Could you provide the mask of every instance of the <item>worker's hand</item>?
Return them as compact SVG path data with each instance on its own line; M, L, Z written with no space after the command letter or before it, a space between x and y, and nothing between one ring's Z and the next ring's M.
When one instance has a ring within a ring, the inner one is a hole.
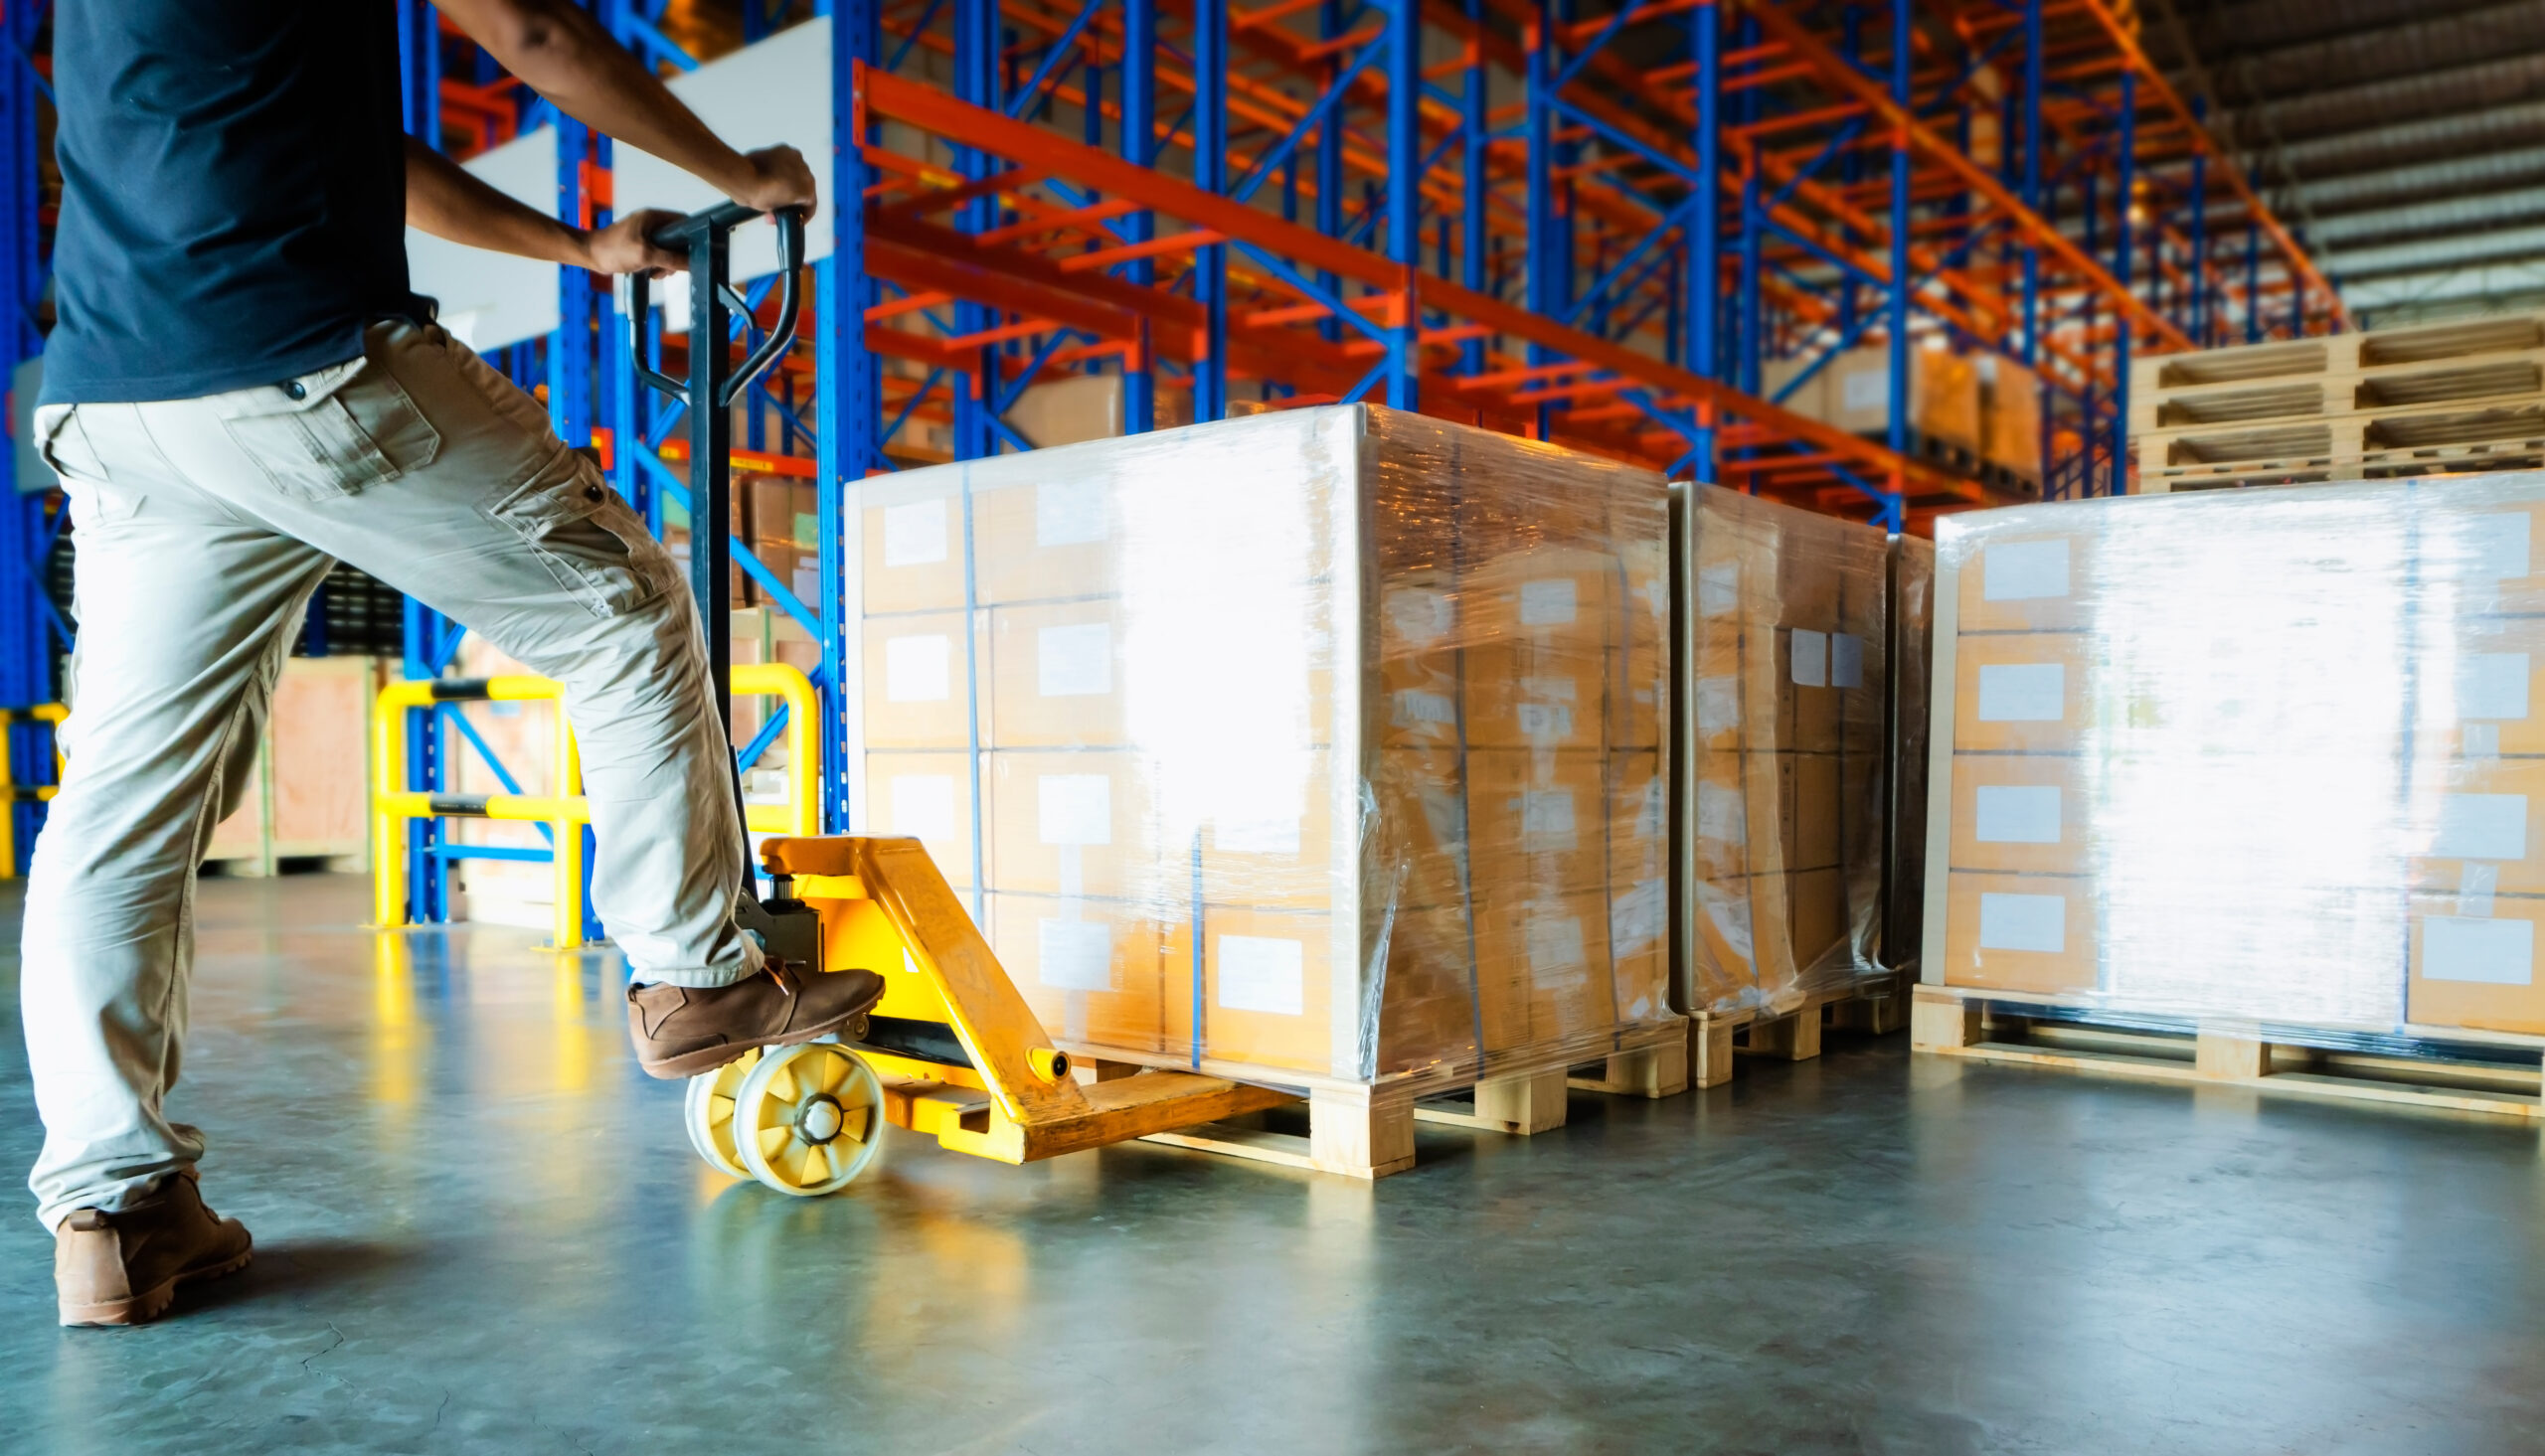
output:
M817 201L817 185L812 170L797 149L781 144L746 153L745 160L752 172L749 182L731 194L734 201L764 213L798 207L809 213Z
M657 278L686 269L686 257L681 253L653 244L647 235L680 220L680 214L658 209L636 211L587 235L585 268L602 274L643 273Z

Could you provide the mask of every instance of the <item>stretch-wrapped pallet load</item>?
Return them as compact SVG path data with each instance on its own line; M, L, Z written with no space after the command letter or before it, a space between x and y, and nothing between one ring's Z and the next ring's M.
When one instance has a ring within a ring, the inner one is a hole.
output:
M1484 1076L1599 1056L1628 1034L1667 1026L1667 494L1658 475L1510 437L1355 404L1292 410L873 478L856 487L848 515L863 666L848 696L857 826L921 839L979 921L1003 965L1058 1041L1101 1053L1359 1081L1447 1066Z
M1933 680L1933 637L1936 555L1933 541L1901 534L1891 538L1890 655L1891 780L1886 797L1890 818L1887 825L1880 962L1904 970L1915 968L1922 945Z
M1717 487L1693 487L1681 509L1683 733L1680 820L1682 1006L1691 1013L1788 1012L1810 997L1882 972L1874 957L1883 875L1884 788L1890 740L1885 678L1890 582L1887 539L1879 530Z
M2039 997L2095 1011L2389 1033L2415 1027L2545 1034L2545 992L2537 982L2537 925L2545 916L2545 473L2095 500L1948 517L1939 524L1938 681L1931 783L1931 873L1923 971L1929 982Z

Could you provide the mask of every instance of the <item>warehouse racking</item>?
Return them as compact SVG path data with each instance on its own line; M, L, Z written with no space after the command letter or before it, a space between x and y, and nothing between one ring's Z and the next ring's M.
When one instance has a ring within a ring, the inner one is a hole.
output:
M1905 408L1869 439L1782 405L1833 358L1874 340L1887 349L1888 401L1909 400L1916 349L1991 352L2040 372L2047 495L2124 490L2130 354L2342 328L2342 306L2321 274L2136 44L2133 19L2105 0L1804 5L1753 0L1633 0L1601 12L1563 0L754 0L719 8L677 0L594 0L610 33L669 72L752 43L826 47L831 128L825 195L865 201L841 213L794 355L742 404L738 463L817 483L821 552L812 601L743 549L737 563L822 646L825 693L845 660L840 508L849 482L914 461L980 457L1028 445L1008 415L1035 386L1078 377L1107 381L1125 431L1285 404L1364 398L1641 462L1900 529L2008 497L1928 451ZM561 436L604 450L616 485L658 528L681 507L679 410L637 391L624 320L589 274L561 271L557 331L490 356L545 399ZM519 88L421 0L399 0L410 130L460 156L553 124L559 215L594 222L608 213L611 146ZM20 303L16 355L37 352L45 179L35 159L43 65L41 9L8 6L5 26L25 65L0 68L0 203L12 241L0 281ZM43 702L69 625L16 577L0 594L0 703ZM411 831L411 915L441 919L453 846L428 819ZM0 553L40 562L61 517L40 495L11 495ZM455 626L409 604L406 673L440 676L458 649ZM438 785L465 726L426 709L436 728L410 733L409 784ZM825 713L825 823L848 821L837 713ZM42 741L22 728L16 782L42 780ZM746 347L767 321L766 280L747 290Z

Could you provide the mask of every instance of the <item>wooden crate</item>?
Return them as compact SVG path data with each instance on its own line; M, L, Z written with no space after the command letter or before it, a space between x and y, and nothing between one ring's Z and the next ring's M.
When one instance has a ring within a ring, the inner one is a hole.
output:
M1311 1131L1305 1137L1238 1123L1217 1123L1151 1136L1146 1141L1369 1180L1408 1170L1416 1164L1414 1126L1421 1122L1525 1136L1563 1126L1569 1090L1654 1098L1676 1095L1689 1085L1684 1025L1673 1021L1622 1033L1604 1058L1590 1062L1554 1062L1502 1070L1479 1080L1472 1066L1440 1066L1363 1083L1204 1058L1198 1067L1166 1056L1124 1060L1120 1051L1064 1046L1074 1060L1101 1078L1128 1074L1144 1065L1183 1069L1292 1091L1307 1103Z
M2545 457L2545 313L2532 313L2155 357L2134 364L2129 428L2142 494L2230 485L2388 478L2527 466Z
M2055 999L1922 984L1912 999L1912 1045L1918 1052L2065 1071L2185 1083L2239 1085L2273 1093L2368 1102L2458 1114L2545 1120L2539 1064L2545 1039L2408 1027L2402 1037L2369 1039L2378 1050L2360 1050L2363 1039L2337 1030L2235 1023L2199 1023L2184 1031L2152 1031L2053 1018Z
M1811 994L1795 1009L1775 1014L1753 1009L1727 1013L1700 1012L1689 1018L1687 1056L1690 1084L1701 1089L1730 1082L1738 1061L1745 1055L1794 1061L1813 1059L1820 1055L1823 1029L1834 1028L1884 1036L1908 1024L1907 993L1911 983L1902 975Z
M370 710L384 679L383 659L364 656L288 659L278 681L251 782L238 808L215 831L205 862L233 876L268 876L285 860L322 860L329 869L357 873L368 870L368 730Z

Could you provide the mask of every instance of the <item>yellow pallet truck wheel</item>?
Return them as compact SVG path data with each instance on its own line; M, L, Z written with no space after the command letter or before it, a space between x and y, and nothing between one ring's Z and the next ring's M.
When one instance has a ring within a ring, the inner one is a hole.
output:
M731 1128L741 1162L758 1181L779 1192L798 1197L822 1196L842 1189L866 1167L880 1147L884 1118L884 1088L872 1068L856 1053L837 1044L812 1043L769 1052L744 1076L736 1092Z
M740 1160L733 1132L736 1097L744 1078L757 1065L763 1054L757 1048L740 1058L717 1069L690 1077L684 1098L684 1121L693 1149L715 1170L734 1179L748 1179L754 1176Z

